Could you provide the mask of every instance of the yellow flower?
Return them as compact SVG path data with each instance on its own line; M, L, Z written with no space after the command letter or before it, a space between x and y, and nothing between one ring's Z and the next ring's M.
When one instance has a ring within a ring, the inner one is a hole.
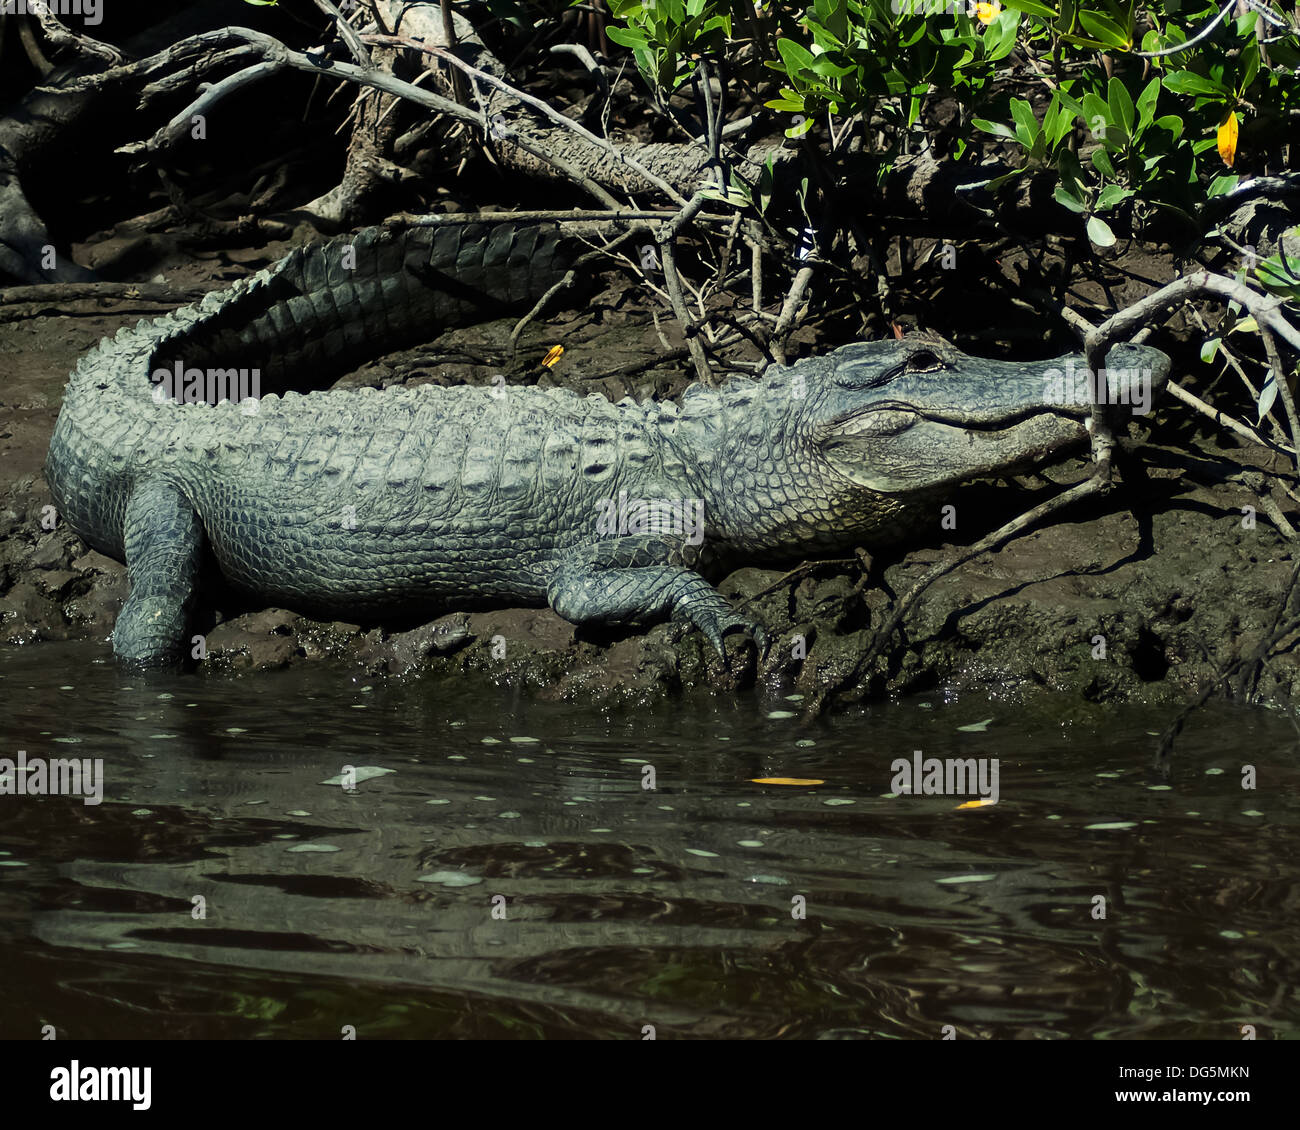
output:
M999 0L977 0L975 7L975 13L978 20L985 25L991 24L998 16L1002 9Z
M1218 152L1226 165L1231 168L1234 164L1239 132L1238 121L1235 112L1230 112L1218 128L1217 139Z

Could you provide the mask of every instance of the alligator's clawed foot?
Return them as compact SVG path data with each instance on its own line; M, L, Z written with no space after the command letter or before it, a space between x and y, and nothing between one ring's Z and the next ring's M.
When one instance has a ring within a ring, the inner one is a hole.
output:
M764 626L759 622L729 610L696 607L691 610L689 617L691 623L702 632L724 664L730 669L731 661L725 646L725 637L735 633L741 633L744 641L754 645L756 664L761 664L770 646L770 638Z

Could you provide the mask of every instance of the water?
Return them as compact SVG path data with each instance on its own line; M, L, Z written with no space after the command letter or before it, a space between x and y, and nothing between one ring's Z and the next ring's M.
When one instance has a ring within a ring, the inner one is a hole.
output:
M1145 711L1077 707L1055 718L984 700L885 703L805 728L780 695L702 696L615 715L474 684L359 677L353 669L319 667L237 677L141 677L119 673L100 644L49 644L0 651L1 756L103 758L105 799L0 797L0 1037L34 1038L48 1024L63 1038L308 1037L466 1037L657 1037L938 1037L949 1024L960 1038L1239 1038L1242 1023L1270 1037L1299 1035L1300 760L1294 727L1266 711L1213 706L1191 722L1167 779L1150 770L1154 732L1168 720ZM892 760L925 756L999 758L999 803L959 809L966 796L891 796ZM391 769L346 791L333 780L345 765ZM754 784L768 777L824 781L818 785ZM1242 790L1242 764L1255 766L1258 788Z

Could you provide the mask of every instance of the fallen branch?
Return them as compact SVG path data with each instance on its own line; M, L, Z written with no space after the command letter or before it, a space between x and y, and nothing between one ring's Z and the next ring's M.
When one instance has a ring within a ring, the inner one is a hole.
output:
M539 111L555 124L572 132L635 171L649 183L676 203L685 206L688 202L675 188L607 140L592 133L579 123L563 115L543 101L515 88L501 79L465 62L446 49L429 45L403 36L368 35L364 37L366 42L411 48L448 62L476 81L482 82ZM516 131L509 131L504 136L513 140Z

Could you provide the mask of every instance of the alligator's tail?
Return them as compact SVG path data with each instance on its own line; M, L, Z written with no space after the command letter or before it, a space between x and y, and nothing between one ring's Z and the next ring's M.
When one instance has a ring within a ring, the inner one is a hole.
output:
M160 332L150 359L149 377L161 369L215 368L260 371L262 392L306 391L317 388L361 361L429 337L440 328L486 318L537 299L564 275L565 259L555 226L502 224L444 224L368 230L295 250L269 270L155 324ZM155 389L136 372L124 392L131 398L149 396Z

